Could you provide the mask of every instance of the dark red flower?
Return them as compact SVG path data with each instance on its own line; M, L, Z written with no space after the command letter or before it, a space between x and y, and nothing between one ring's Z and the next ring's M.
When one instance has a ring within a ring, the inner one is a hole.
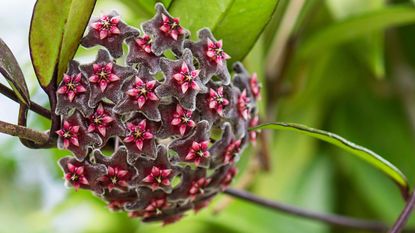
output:
M71 103L77 94L87 92L86 88L82 85L81 81L82 75L83 74L79 73L78 74L70 76L66 74L64 74L63 83L59 89L58 87L57 93L59 94L66 95Z
M250 130L249 133L249 138L251 142L255 143L256 141L258 131L256 130ZM258 115L255 115L249 122L249 127L254 127L258 125L259 119Z
M191 128L193 128L196 124L192 119L191 121L192 115L192 111L190 111L183 109L178 103L176 107L176 111L173 115L173 120L171 121L171 125L179 127L180 134L183 136L185 133L188 127Z
M164 208L166 208L167 204L166 198L161 198L159 199L152 199L148 205L149 206L145 207L143 215L142 214L143 218L147 218L153 216L158 215L162 213Z
M141 37L138 37L135 41L138 46L147 53L152 53L151 48L151 39L149 35L145 34Z
M232 141L228 146L226 150L224 156L223 154L223 159L225 164L231 162L233 162L236 156L237 155L238 155L241 149L241 146L242 140L238 139L240 140L232 140Z
M207 57L208 57L218 65L223 65L223 61L231 58L230 57L227 53L226 53L223 51L222 46L222 40L221 40L214 42L209 38L207 38L207 49L206 53Z
M89 183L84 174L85 173L84 166L78 166L71 164L73 163L68 163L67 166L67 168L69 172L65 174L65 178L68 182L72 184L76 191L78 190L81 185L89 185Z
M64 121L63 123L63 127L59 130L55 132L63 139L63 147L64 149L68 149L70 145L71 144L77 147L79 147L78 134L80 126L78 125L71 125L68 121Z
M147 128L146 124L147 124L145 119L141 121L137 124L131 123L127 123L127 128L129 132L127 136L125 137L123 141L127 143L135 143L137 149L141 151L143 148L144 141L148 140L153 138L154 136Z
M124 189L128 187L128 180L126 179L128 174L128 171L116 166L108 166L107 169L107 173L106 175L99 178L99 181L104 183L104 185L110 190L108 191L112 191L112 189L117 188Z
M209 141L205 141L199 142L193 141L188 153L185 158L185 160L189 161L193 161L197 167L202 162L200 161L206 160L210 155L209 151L208 150Z
M259 99L260 97L260 86L258 82L257 75L256 73L253 73L250 79L250 85L251 91L255 99Z
M101 40L111 36L114 35L118 35L121 33L119 27L118 29L118 25L120 21L120 16L113 16L103 15L98 21L91 24L91 27L94 29L98 32L99 32L99 37Z
M222 86L215 91L214 89L210 88L209 93L209 107L210 109L214 109L220 116L223 116L223 108L229 104L229 100L224 97L223 88Z
M184 31L179 22L179 18L171 18L166 15L162 13L161 15L162 17L162 23L159 29L163 32L167 34L172 38L175 40L177 40L179 36L184 34Z
M244 120L248 120L250 116L249 113L249 105L250 101L246 94L246 90L245 88L239 96L238 99L237 107L239 114Z
M196 199L197 196L205 194L205 190L204 189L208 186L211 181L211 180L204 177L203 177L196 180L192 181L191 186L188 192L189 195L192 200Z
M104 109L103 105L99 104L94 114L93 114L89 117L89 121L88 132L97 132L103 136L104 138L106 135L106 131L110 123L114 121L114 118L109 115Z
M155 80L148 81L146 82L142 80L137 76L135 78L135 83L132 88L127 91L127 94L133 98L135 103L137 104L139 109L141 109L148 99L149 100L153 101L157 101L160 99L155 95L154 90L157 81Z

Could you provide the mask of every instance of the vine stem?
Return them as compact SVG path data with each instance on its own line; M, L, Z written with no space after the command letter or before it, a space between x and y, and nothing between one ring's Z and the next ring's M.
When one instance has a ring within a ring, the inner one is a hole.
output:
M370 220L365 220L348 217L337 215L332 215L319 213L285 204L259 197L245 191L229 188L223 192L234 197L239 198L264 207L277 211L279 211L296 216L310 219L326 223L333 225L376 232L385 232L388 230L388 226L382 222Z
M51 112L47 109L33 102L31 102L29 108L31 110L36 113L48 119L51 119ZM13 90L12 90L6 86L0 83L0 93L12 100L18 103L19 103L19 101Z
M415 206L415 193L412 193L411 197L410 198L405 206L405 207L396 221L389 233L398 233L402 232L404 227L406 224L409 217Z
M48 134L25 127L17 125L16 125L2 121L0 121L0 133L8 134L14 136L16 136L23 139L29 140L37 144L42 145L47 143L49 139L49 138Z

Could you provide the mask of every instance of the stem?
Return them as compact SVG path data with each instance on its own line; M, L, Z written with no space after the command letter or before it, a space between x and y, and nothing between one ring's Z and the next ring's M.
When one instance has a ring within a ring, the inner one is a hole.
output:
M30 102L30 104L29 109L38 114L48 119L52 118L51 117L51 114L49 110L33 102ZM3 95L16 102L19 103L19 101L17 97L13 91L6 86L0 83L0 93L4 94Z
M402 232L405 225L415 205L415 193L413 193L405 206L405 207L397 220L392 228L389 232L390 233L398 233Z
M245 191L230 188L224 191L228 195L248 201L273 210L279 211L296 216L310 219L326 223L333 225L345 227L370 231L375 232L386 232L388 228L384 223L377 221L368 220L364 220L348 217L337 215L331 215L319 213L308 210L303 209L285 204L269 200L256 196Z
M42 145L47 143L49 138L50 137L46 134L39 131L33 130L29 128L24 127L1 121L0 122L0 132L6 134L13 135L11 136L16 136L23 139L29 140L37 144Z

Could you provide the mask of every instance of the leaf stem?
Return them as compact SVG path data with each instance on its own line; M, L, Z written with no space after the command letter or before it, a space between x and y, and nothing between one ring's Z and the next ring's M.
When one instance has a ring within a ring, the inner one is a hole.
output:
M48 142L49 138L48 134L28 128L1 121L0 122L0 133L8 134L12 136L16 136L23 139L29 140L37 144L42 145L46 144Z
M239 198L244 200L273 210L282 212L296 216L310 219L318 221L332 225L345 227L349 228L365 230L375 232L387 232L388 226L382 222L371 220L366 220L360 219L337 215L324 214L308 210L303 209L263 198L254 195L248 192L240 190L229 188L223 192L234 197Z
M51 117L51 114L49 110L33 102L31 102L29 108L29 109L38 114L48 119L52 118ZM19 101L17 97L13 91L6 86L0 83L0 93L12 100L18 103L19 103Z
M405 206L405 207L396 221L389 233L399 233L403 231L404 226L405 226L408 219L415 206L415 193L412 193L411 197L410 198Z

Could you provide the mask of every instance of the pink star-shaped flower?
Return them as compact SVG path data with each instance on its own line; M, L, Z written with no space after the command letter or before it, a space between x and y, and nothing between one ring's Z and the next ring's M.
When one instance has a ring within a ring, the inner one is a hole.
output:
M81 185L89 185L89 183L85 176L85 171L84 166L77 166L71 163L68 163L67 166L68 171L65 175L65 179L70 183L72 184L76 191L78 190Z
M194 161L195 165L198 166L201 162L203 160L207 159L210 155L208 148L209 141L205 141L199 142L193 141L193 142L188 153L185 158L185 160L190 161Z
M64 74L63 82L60 88L58 88L57 93L59 94L63 94L67 96L71 103L78 93L83 93L87 91L85 87L83 86L81 82L82 75L83 74L79 73L78 74L70 76L66 74Z
M254 143L256 142L256 138L257 138L258 131L254 130L250 130L249 133L249 137L250 141ZM254 127L258 125L259 119L258 115L256 115L256 116L252 118L249 122L249 127Z
M241 94L240 94L238 98L237 107L239 114L243 119L248 120L249 118L249 99L247 96L246 89L244 89Z
M95 132L98 131L104 138L106 135L106 130L111 122L113 122L114 119L105 111L102 104L100 104L94 114L91 115L88 120L89 120L89 125L87 131L91 133L91 132Z
M155 95L154 90L157 81L155 80L148 81L146 82L141 79L137 76L136 76L135 80L135 84L133 84L132 88L127 91L127 94L135 99L135 101L138 105L139 109L141 109L148 99L149 100L153 101L157 101L160 99Z
M194 80L198 77L200 70L196 70L190 71L186 63L184 61L179 72L173 75L173 77L181 87L182 93L186 93L189 88L199 91L200 89L199 85Z
M146 121L145 119L141 121L136 125L132 123L127 123L127 127L130 132L129 133L124 139L123 141L127 143L135 142L136 146L140 151L142 150L144 141L147 140L154 138L153 134L148 131L146 127Z
M192 120L191 119L192 115L192 111L190 111L183 109L178 103L176 107L176 111L173 115L173 120L171 121L171 125L180 127L179 128L180 134L183 136L185 133L187 129L187 127L193 128L196 125L194 121Z
M152 53L151 48L151 39L149 35L145 34L141 37L139 37L135 40L137 45L143 50L147 53L150 54Z
M170 18L164 14L160 14L162 15L162 24L159 29L163 32L167 34L172 38L175 40L177 40L179 35L185 34L183 29L179 24L179 18Z
M151 168L151 172L143 179L143 182L152 184L151 185L151 187L153 191L157 189L158 187L163 186L169 186L170 184L170 180L172 177L172 169L162 169L156 166L154 166Z
M222 179L220 183L222 191L223 190L225 190L231 183L237 172L237 169L235 167L231 167L226 173L224 177Z
M211 180L204 177L203 177L196 180L192 181L191 186L188 192L188 193L193 201L195 199L197 195L206 193L204 189L209 185Z
M158 199L152 199L150 203L148 205L144 210L144 214L142 216L143 218L147 218L152 216L161 214L163 209L167 206L167 203L166 198L160 198Z
M252 93L255 99L259 99L260 95L260 86L258 82L257 75L256 73L253 73L249 81L250 86L251 90Z
M209 108L214 110L221 116L223 116L223 107L229 104L229 100L224 97L223 87L221 86L215 91L214 89L210 88L209 95Z
M107 169L107 174L99 178L98 180L104 183L104 185L110 190L108 191L112 191L112 189L117 188L124 189L128 187L128 183L126 179L127 177L128 171L123 169L116 166L108 166Z
M63 138L64 143L64 147L66 150L69 146L71 144L77 147L79 147L78 134L80 126L76 125L71 125L68 121L64 121L62 129L61 129L55 132L59 135L59 136Z
M223 45L222 40L216 41L218 42L213 42L211 39L207 38L207 43L208 47L206 53L207 57L208 57L217 64L220 65L222 65L224 60L230 59L230 56L226 53L224 51L222 47Z
M98 21L91 24L91 27L95 29L95 30L99 32L99 36L101 40L102 40L113 35L119 35L120 33L120 29L118 28L118 24L120 21L120 16L113 16L113 17L105 15L101 17Z
M235 158L236 155L240 152L241 146L242 141L240 140L232 140L231 142L226 149L225 153L223 159L224 157L224 163L226 163L233 162Z
M93 64L93 74L89 79L90 83L95 83L99 85L101 92L104 92L107 87L109 83L114 82L120 80L118 76L114 74L113 69L113 63L110 62L105 65L95 64Z

